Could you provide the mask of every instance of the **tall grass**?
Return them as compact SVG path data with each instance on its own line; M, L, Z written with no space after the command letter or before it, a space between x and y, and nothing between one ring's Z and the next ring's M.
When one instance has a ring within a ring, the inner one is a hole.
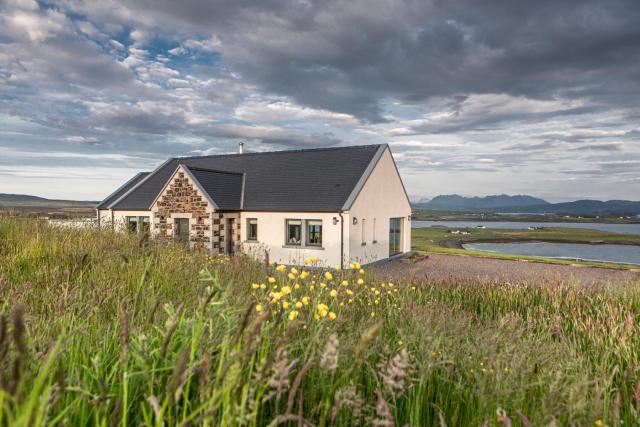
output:
M536 286L466 283L381 283L367 270L331 271L331 279L321 271L302 266L295 270L264 266L241 256L231 259L187 251L179 245L161 244L107 231L57 229L40 222L3 217L0 226L0 425L264 425L499 425L637 424L640 406L640 337L639 333L640 285L583 288L565 283L542 283Z

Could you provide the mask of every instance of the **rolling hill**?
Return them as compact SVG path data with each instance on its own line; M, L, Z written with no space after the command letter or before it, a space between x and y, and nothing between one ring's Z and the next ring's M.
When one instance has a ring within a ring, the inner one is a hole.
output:
M414 204L415 208L439 211L480 212L525 213L542 213L572 215L613 215L617 216L640 215L640 201L614 200L603 201L595 200L579 200L571 202L557 203L550 203L542 199L524 195L511 196L507 195L501 195L482 197L467 197L456 195L442 195L434 198L428 202L421 202Z

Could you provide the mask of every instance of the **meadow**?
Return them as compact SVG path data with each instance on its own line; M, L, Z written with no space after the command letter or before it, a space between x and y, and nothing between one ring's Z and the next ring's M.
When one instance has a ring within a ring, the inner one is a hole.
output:
M402 278L383 282L357 264L343 270L318 267L313 259L296 268L262 264L243 257L211 257L175 244L143 240L136 236L103 231L54 228L40 221L0 216L0 425L88 425L111 426L165 425L312 426L345 425L403 426L512 425L635 425L640 417L640 283L583 287L569 283L476 283L465 281L411 282Z

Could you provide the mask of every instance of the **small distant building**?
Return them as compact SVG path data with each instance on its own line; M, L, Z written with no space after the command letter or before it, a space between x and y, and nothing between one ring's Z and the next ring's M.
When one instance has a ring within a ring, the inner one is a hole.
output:
M411 246L411 206L389 147L385 144L349 147L174 158L169 159L152 172L140 172L97 206L98 224L132 232L148 233L152 236L178 239L193 247L202 247L214 253L233 254L238 251L286 264L301 264L306 257L315 257L320 263L333 266L352 262L369 263L407 254Z

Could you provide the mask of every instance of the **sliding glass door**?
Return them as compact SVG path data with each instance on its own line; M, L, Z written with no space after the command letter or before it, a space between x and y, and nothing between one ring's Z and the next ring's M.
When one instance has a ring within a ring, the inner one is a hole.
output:
M403 218L390 218L389 227L389 255L391 256L402 252L402 232Z

